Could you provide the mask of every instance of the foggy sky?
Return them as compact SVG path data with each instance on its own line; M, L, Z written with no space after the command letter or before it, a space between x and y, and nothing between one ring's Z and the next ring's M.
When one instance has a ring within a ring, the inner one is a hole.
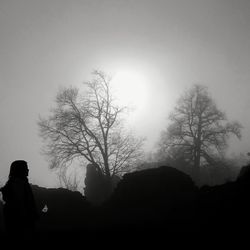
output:
M28 161L30 169L30 181L41 186L57 186L57 181L54 174L48 170L48 165L43 155L41 155L42 141L38 134L37 122L39 115L46 116L53 106L56 94L60 86L80 85L84 81L89 80L91 71L96 68L112 73L119 69L131 67L145 74L150 84L150 94L146 109L137 119L135 128L143 135L148 137L147 149L151 149L159 137L159 133L167 124L167 118L176 101L186 88L195 83L207 85L219 108L227 113L229 120L238 120L244 126L242 141L234 143L230 150L236 154L250 152L250 98L250 0L244 0L98 0L0 0L0 164L0 182L6 181L11 162L16 159L24 159Z

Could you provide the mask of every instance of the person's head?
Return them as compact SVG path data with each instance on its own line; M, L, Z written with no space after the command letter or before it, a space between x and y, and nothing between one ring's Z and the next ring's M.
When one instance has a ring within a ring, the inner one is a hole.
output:
M29 170L28 167L27 162L23 160L17 160L13 162L12 163L10 167L10 169L9 178L14 177L23 178L21 179L26 178L27 178Z

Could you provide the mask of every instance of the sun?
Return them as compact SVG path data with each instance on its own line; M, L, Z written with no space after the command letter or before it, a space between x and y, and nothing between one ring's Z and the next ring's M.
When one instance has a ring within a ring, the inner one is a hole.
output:
M148 82L146 76L141 73L136 71L130 70L120 70L113 76L112 81L112 85L114 92L113 92L119 104L123 106L126 106L134 108L135 112L141 112L145 108L147 101L149 93L148 88Z

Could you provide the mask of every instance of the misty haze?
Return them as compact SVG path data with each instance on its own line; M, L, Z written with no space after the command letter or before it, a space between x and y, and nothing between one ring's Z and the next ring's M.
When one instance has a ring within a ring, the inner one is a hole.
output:
M250 2L245 0L153 0L88 0L78 1L55 0L47 1L17 0L0 0L0 7L0 161L0 233L4 239L15 238L25 243L33 241L63 243L59 238L67 235L67 241L77 245L77 240L82 239L96 244L112 235L116 239L129 232L131 241L142 236L148 236L154 239L161 235L189 235L208 234L243 235L250 222L249 210L250 178L250 21Z

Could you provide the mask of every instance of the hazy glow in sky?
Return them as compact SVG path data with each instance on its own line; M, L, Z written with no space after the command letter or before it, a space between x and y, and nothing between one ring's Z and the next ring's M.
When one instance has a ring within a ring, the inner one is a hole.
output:
M219 108L227 113L229 120L239 120L244 127L242 141L234 143L230 150L237 153L250 151L250 97L250 0L244 0L94 0L37 0L0 0L0 7L0 166L0 182L6 181L11 162L16 159L26 159L29 164L31 182L44 186L57 186L56 177L48 169L46 159L41 155L42 141L38 134L37 120L39 115L46 116L53 106L56 94L60 86L81 86L82 82L92 79L90 74L93 69L101 69L116 76L120 83L120 102L134 102L137 109L130 117L132 125L139 134L148 138L146 148L153 149L160 132L167 124L167 117L181 94L195 82L207 85Z
M129 70L123 70L116 73L112 80L114 87L114 94L116 95L120 105L134 106L137 112L138 111L145 109L145 106L148 100L147 100L149 93L148 85L146 77L141 73L135 71Z

